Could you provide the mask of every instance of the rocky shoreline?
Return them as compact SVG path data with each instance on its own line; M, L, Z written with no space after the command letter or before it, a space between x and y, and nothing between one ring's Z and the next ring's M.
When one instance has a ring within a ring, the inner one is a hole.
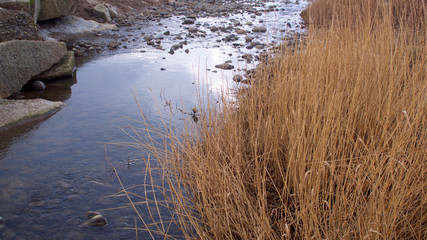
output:
M255 39L254 34L265 33L267 29L261 20L255 22L256 18L267 12L280 11L275 4L267 6L263 2L246 0L242 1L208 0L197 1L183 0L147 0L143 1L129 0L122 1L116 0L52 0L28 1L27 6L15 5L23 1L6 0L7 4L0 3L0 58L5 60L0 62L0 70L5 73L0 79L0 98L10 99L5 101L11 101L22 98L19 92L24 85L39 91L43 89L43 82L73 75L75 65L75 58L99 54L103 52L115 51L119 49L126 49L136 42L144 42L147 46L173 54L180 49L188 54L187 41L198 38L202 40L210 35L223 36L216 42L222 42L235 48L256 49L258 54L242 54L239 59L248 63L268 60L272 45L267 45ZM184 31L178 33L168 30L161 33L153 33L149 34L141 33L141 27L137 24L146 21L155 24L163 19L174 17L180 16L174 20L179 22L179 28ZM230 16L232 14L247 14L253 21L244 22L234 21L228 24L217 25L197 22L201 18L217 18ZM244 76L236 74L233 80L237 82L248 83L255 70L248 70ZM228 62L216 64L215 68L226 70L234 69L233 65ZM6 114L4 109L0 114L0 127L5 125L5 117L1 116ZM62 50L52 51L55 47ZM238 40L244 38L244 43ZM287 28L291 27L289 22Z

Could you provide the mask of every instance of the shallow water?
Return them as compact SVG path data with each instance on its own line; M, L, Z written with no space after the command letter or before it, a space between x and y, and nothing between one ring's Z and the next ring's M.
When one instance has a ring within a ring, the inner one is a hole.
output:
M112 169L105 159L104 143L132 141L120 128L131 125L138 126L132 119L142 120L132 90L137 98L146 117L155 127L161 127L160 114L169 118L178 127L191 120L190 116L179 112L178 107L188 111L197 105L195 83L208 81L214 93L223 88L232 87L234 83L229 79L241 69L255 66L238 60L237 56L246 53L256 53L243 47L232 47L216 41L226 36L208 31L207 37L188 38L188 45L171 55L167 51L155 50L141 41L129 41L127 49L103 53L96 57L79 63L75 77L47 83L47 89L41 96L48 99L65 101L64 106L51 114L24 122L0 132L0 216L7 219L7 223L0 226L0 239L135 239L135 231L128 229L134 227L136 214L129 208L108 210L129 203L124 196L110 196L119 192L120 186ZM298 30L299 19L298 14L306 5L305 1L286 3L279 1L284 10L267 13L255 20L244 14L223 18L198 18L203 30L203 23L228 25L231 18L242 22L263 20L263 24L269 27L269 39ZM143 183L145 166L142 153L135 149L108 145L107 150L109 159L116 168L125 186L129 187ZM158 22L140 23L141 29L128 32L121 30L119 34L130 34L129 39L142 34L162 33L166 30L187 32L180 27L180 16ZM99 210L108 220L108 225L101 227L86 227L81 225L86 211ZM231 59L236 71L215 70L214 65L222 63ZM151 222L147 209L143 207L139 209L147 222ZM166 38L162 43L166 50L176 41ZM267 41L267 33L255 34L261 42ZM141 239L152 238L142 231L138 233ZM175 226L168 233L180 235ZM168 219L167 211L163 208L164 220ZM28 97L36 97L35 93L27 93ZM291 22L292 27L285 27L287 22ZM283 34L277 30L287 28ZM150 189L141 189L151 194ZM186 54L183 49L190 49Z

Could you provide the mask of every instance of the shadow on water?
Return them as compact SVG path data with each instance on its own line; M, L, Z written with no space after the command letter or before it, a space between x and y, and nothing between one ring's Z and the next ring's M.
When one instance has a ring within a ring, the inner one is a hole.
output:
M20 137L25 135L32 131L36 131L40 124L46 121L58 111L61 109L57 109L41 116L37 116L27 119L23 120L11 125L1 129L0 146L0 161L4 158L9 145L19 141ZM71 77L48 81L45 81L46 89L43 91L25 91L21 92L21 93L25 99L30 99L41 98L46 99L52 101L59 101L66 102L70 98L72 93L71 89L72 85L77 84L77 79L75 74Z
M46 88L44 91L25 91L21 92L24 98L28 99L41 98L46 99L52 101L60 101L64 102L70 98L72 93L71 89L72 85L77 84L77 78L75 73L72 77L46 81L44 81Z
M49 113L42 116L36 117L26 120L21 121L17 124L12 124L11 126L7 126L6 128L1 130L0 147L0 161L5 158L6 152L10 145L14 144L15 142L19 141L20 137L24 136L29 132L36 130L40 124L47 120L53 115L57 112L55 111Z

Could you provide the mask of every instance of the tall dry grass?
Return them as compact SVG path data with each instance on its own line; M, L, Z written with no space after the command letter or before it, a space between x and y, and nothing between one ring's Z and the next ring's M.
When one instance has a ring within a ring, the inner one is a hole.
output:
M351 26L331 23L350 7L358 9L354 14L362 18L372 9L363 5L366 1L326 1L318 0L310 8L312 19L326 9L335 16L326 21L310 25L308 37L291 49L285 49L282 55L262 68L251 87L237 96L236 103L224 95L219 108L214 102L202 102L199 123L187 125L183 132L147 128L141 132L161 134L165 141L156 146L151 141L141 141L142 146L151 152L151 156L161 163L165 181L171 190L165 196L187 239L427 239L427 55L425 31L414 31L413 24L425 25L426 6L423 1L398 1L404 11L397 12L390 8L379 16ZM398 28L393 18L403 15Z
M425 31L426 21L426 8L427 2L424 0L313 0L307 9L303 11L302 15L303 19L307 24L311 24L317 27L330 27L331 24L349 27L361 25L368 23L372 24L380 20L388 19L396 27L400 26L406 28L406 32L410 28L420 31Z

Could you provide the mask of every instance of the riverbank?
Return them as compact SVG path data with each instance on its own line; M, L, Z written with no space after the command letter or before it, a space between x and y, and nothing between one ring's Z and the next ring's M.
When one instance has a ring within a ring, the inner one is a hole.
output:
M136 140L141 136L138 147L148 151L151 158L161 161L160 170L165 178L163 185L151 186L165 192L164 184L172 188L164 194L168 206L183 230L186 238L219 239L360 239L364 238L425 239L425 184L427 173L425 167L425 151L427 147L426 70L427 58L425 54L426 4L421 1L339 1L317 0L306 12L310 27L308 37L302 43L286 49L281 56L256 74L254 84L235 99L223 94L220 104L210 103L200 106L198 124L189 124L183 133L171 128L160 133L164 139L160 148L144 139L153 131L147 123L147 129L134 129ZM163 226L161 222L152 227L144 226L153 233Z
M206 41L208 46L210 41L216 41L216 44L211 44L210 48L218 48L223 45L227 45L239 50L241 54L237 60L249 64L254 64L269 59L272 44L283 40L278 37L269 43L264 41L261 37L267 34L266 23L259 19L268 12L279 13L284 10L280 5L271 3L267 4L249 1L196 1L154 1L133 5L135 1L76 1L76 8L72 15L39 22L37 26L31 28L38 33L34 34L39 40L41 34L46 39L64 41L68 50L73 52L78 62L82 59L105 55L115 54L141 48L141 44L153 49L171 54L182 52L188 53L193 43L199 41ZM239 70L234 79L243 83L249 83L249 79L255 71L248 68L239 68L229 62L217 62L212 68L213 73L221 69L230 70ZM291 36L302 27L295 20L290 20L279 29L274 30L287 37L289 41L293 40ZM108 21L98 16L91 9L99 4L107 6L112 18ZM219 19L238 14L247 18L245 22L235 19L229 22L214 22L207 19ZM160 31L160 21L168 19L175 24L174 29L165 29ZM11 98L18 99L40 94L22 94L16 93ZM148 31L140 25L145 23L150 23L147 28L154 28ZM233 55L232 50L226 54ZM10 35L11 39L16 38ZM159 26L154 25L158 22Z

